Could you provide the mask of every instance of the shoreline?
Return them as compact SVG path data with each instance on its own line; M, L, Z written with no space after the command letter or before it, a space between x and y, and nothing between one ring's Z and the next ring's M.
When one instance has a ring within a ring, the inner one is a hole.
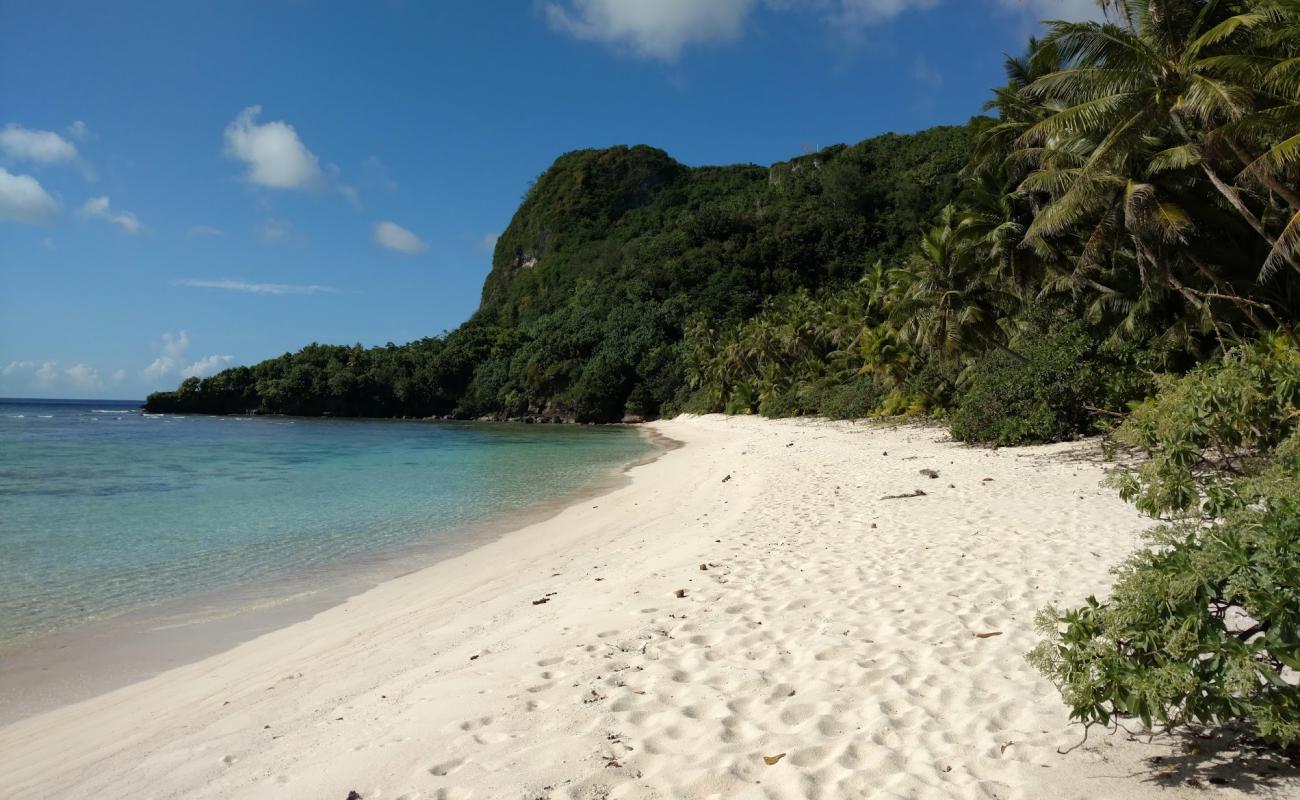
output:
M573 491L520 508L494 512L474 523L439 531L435 539L377 551L318 567L207 590L80 622L0 649L0 726L107 693L218 654L256 638L301 622L382 584L471 551L522 528L544 522L570 506L604 495L627 484L630 469L653 461L680 445L644 427L638 432L652 447L644 456L600 472Z
M353 790L366 800L490 797L713 797L1130 798L1239 797L1260 779L1219 758L1227 783L1198 789L1183 782L1195 765L1161 778L1152 756L1183 765L1179 739L1139 740L1097 733L1067 756L1057 753L1081 739L1054 690L1021 657L1034 641L1033 612L1046 603L1075 603L1110 586L1109 568L1138 546L1148 522L1102 487L1095 441L995 451L962 447L930 428L710 416L658 422L648 428L685 444L626 472L626 483L461 554L379 584L309 618L135 684L0 727L0 769L11 797L346 797ZM1300 793L1294 773L1270 777L1282 797ZM923 486L926 494L890 499Z

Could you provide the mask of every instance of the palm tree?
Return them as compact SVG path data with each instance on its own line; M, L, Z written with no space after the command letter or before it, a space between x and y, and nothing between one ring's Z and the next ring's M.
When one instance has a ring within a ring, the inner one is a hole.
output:
M1020 92L1024 97L1058 109L1025 129L1016 146L1033 154L1042 150L1065 151L1075 157L1062 166L1048 164L1050 179L1059 191L1026 232L1031 242L1062 233L1083 220L1096 217L1129 191L1128 185L1161 171L1199 171L1226 203L1270 247L1270 261L1281 259L1300 271L1291 243L1268 224L1268 198L1255 197L1249 186L1224 178L1222 150L1244 153L1239 141L1263 137L1267 120L1292 119L1299 110L1294 99L1253 90L1247 79L1261 68L1252 43L1235 35L1250 26L1274 31L1283 14L1263 11L1264 6L1293 9L1297 0L1126 0L1121 9L1126 25L1056 22L1040 50L1065 65L1035 79ZM1259 164L1287 163L1292 150L1283 148ZM1274 80L1284 86L1290 67L1283 66ZM1260 167L1255 170L1262 177L1272 173ZM1284 197L1290 192L1276 180Z
M892 309L891 320L908 341L947 360L955 360L972 351L997 348L1022 361L1024 357L1007 347L999 322L1017 305L1015 296L999 286L995 278L991 278L960 225L955 207L949 206L941 212L939 225L922 235L918 255L910 267L890 272L901 292L901 300Z

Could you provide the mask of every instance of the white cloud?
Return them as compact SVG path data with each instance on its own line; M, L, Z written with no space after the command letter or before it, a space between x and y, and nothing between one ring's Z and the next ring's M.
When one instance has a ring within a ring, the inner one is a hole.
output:
M111 374L110 381L114 384L119 384L124 383L127 377L127 373L125 369L118 369Z
M245 293L278 295L335 293L339 291L333 287L311 284L256 283L238 280L227 280L187 280L178 282L178 285L195 288L217 289Z
M407 254L415 254L428 250L428 245L412 232L390 221L382 221L373 226L373 238L376 243L388 249Z
M290 221L281 219L269 219L260 229L258 233L259 239L266 244L278 244L287 242L293 232L293 225Z
M54 382L58 377L57 362L51 361L44 361L35 371L35 376L37 384L43 387L48 386Z
M0 375L9 376L21 371L33 370L37 367L34 361L12 361L0 371Z
M87 200L80 211L86 217L106 220L120 227L124 232L134 235L139 233L143 230L143 226L134 213L127 211L116 212L112 210L109 196L101 196Z
M187 236L192 237L217 237L224 236L224 231L214 226L203 224L198 224L190 227L187 231Z
M145 381L154 382L170 375L176 375L182 378L197 377L205 377L218 371L233 360L233 355L211 355L200 358L186 366L182 366L186 360L186 354L190 346L190 340L186 331L182 330L177 335L170 332L162 334L159 356L140 372ZM125 372L120 370L112 376L115 383L125 379Z
M181 372L181 378L198 377L206 377L219 371L233 360L233 355L210 355L195 362L184 368Z
M1010 10L1019 10L1024 12L1036 21L1041 20L1104 21L1105 17L1096 0L998 0L1001 6Z
M261 112L261 106L254 105L243 109L227 127L224 134L226 155L244 162L248 168L246 178L249 182L262 186L279 189L318 189L325 181L318 157L307 148L291 125L281 120L260 124L255 121Z
M186 330L181 330L178 335L167 331L162 336L161 353L156 359L143 369L141 374L146 380L154 381L178 369L181 362L190 345L190 341Z
M78 156L75 146L57 133L50 131L29 129L12 122L0 131L0 152L11 159L42 164L53 164L77 160Z
M760 4L759 0L595 0L556 0L543 6L552 28L580 39L600 42L640 57L674 62L686 46L697 44L734 40L740 37L751 14ZM819 14L836 31L858 28L887 21L905 12L936 7L942 0L763 0L762 4L775 11Z
M82 389L99 388L102 384L98 372L95 368L83 363L79 363L65 369L63 373L74 386Z
M684 46L703 42L732 40L738 37L746 19L755 4L755 0L659 0L655 2L640 0L569 0L563 3L547 3L545 12L552 27L581 39L595 41L628 49L637 56L671 61L677 58Z
M58 215L58 204L40 184L35 178L29 175L13 175L0 166L0 220L34 224L45 224Z

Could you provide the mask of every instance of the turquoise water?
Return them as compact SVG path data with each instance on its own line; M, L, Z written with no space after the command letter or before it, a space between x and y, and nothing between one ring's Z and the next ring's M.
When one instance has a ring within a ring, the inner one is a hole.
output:
M467 527L495 513L521 509L577 490L603 474L646 455L652 447L634 429L567 426L144 415L130 403L0 400L0 647L170 599L358 560L371 560L415 546L452 549Z

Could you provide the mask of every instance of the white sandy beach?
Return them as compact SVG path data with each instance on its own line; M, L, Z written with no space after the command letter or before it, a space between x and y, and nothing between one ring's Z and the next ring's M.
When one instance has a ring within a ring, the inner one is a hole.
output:
M656 423L651 428L686 445L631 471L629 484L460 556L380 585L316 616L140 683L0 728L0 787L7 798L345 798L354 790L365 800L448 798L1142 798L1300 796L1293 779L1247 780L1228 769L1212 784L1183 769L1163 778L1153 756L1184 764L1178 741L1099 734L1066 756L1056 752L1081 740L1052 687L1025 663L1035 609L1049 602L1072 604L1110 585L1109 569L1139 544L1146 521L1104 487L1097 442L997 451L955 446L940 429L703 416ZM921 488L925 496L882 500Z

